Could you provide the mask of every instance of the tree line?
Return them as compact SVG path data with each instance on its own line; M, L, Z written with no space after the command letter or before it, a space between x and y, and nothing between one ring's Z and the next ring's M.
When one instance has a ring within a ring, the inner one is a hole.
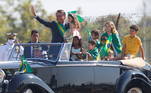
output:
M6 33L9 32L14 32L18 33L18 39L22 42L28 42L30 39L30 34L31 30L35 29L39 31L40 33L40 41L46 42L50 42L51 37L51 33L48 28L47 28L43 26L32 17L29 10L30 5L32 4L34 0L1 0L0 3L0 25L0 44L2 44L6 42ZM100 30L100 32L103 32L103 27L105 22L110 21L114 21L112 22L116 23L118 16L118 14L116 15L100 16L96 18L92 21L91 18L87 17L86 19L84 16L85 21L82 23L81 24L81 30L80 32L84 41L87 41L88 35L91 30L96 29ZM138 34L141 38L142 40L144 37L148 40L150 39L151 33L150 28L151 30L151 17L149 16L144 16L146 17L142 17L140 21L137 22L137 24L140 28L140 30ZM120 18L118 25L118 31L121 37L121 38L127 34L129 33L129 27L132 23L129 19L121 15ZM36 0L35 4L34 4L38 9L39 14L38 15L43 18L50 21L55 20L55 13L53 14L48 14L46 10L43 7L40 0ZM82 11L78 12L81 13L81 12Z

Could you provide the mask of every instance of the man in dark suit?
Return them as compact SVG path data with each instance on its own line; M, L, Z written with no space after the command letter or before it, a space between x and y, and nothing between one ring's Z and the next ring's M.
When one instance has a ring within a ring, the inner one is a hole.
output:
M57 10L56 15L56 17L57 21L55 21L49 22L44 20L38 16L36 15L35 10L32 5L31 7L31 11L35 19L45 26L51 29L52 35L52 41L50 42L55 43L64 43L65 39L64 41L64 34L67 30L68 28L69 30L69 24L64 22L66 17L66 15L64 11L65 10Z
M24 54L25 58L38 58L43 57L43 51L46 51L47 50L47 46L42 45L44 46L40 45L41 46L36 45L38 46L33 45L35 46L25 46L24 50ZM37 30L32 30L31 35L31 41L27 42L30 43L40 43L39 40L39 34Z
M64 43L65 41L64 37L64 33L69 29L69 23L65 23L65 21L66 15L64 10L57 10L56 15L56 20L58 21L54 21L50 22L44 20L38 16L36 15L35 10L33 6L31 6L31 12L36 20L38 21L45 26L51 29L52 35L52 41L50 42L55 43ZM53 60L56 59L61 49L61 45L59 44L55 44L55 46L50 46L49 51L48 55L49 54L48 58Z

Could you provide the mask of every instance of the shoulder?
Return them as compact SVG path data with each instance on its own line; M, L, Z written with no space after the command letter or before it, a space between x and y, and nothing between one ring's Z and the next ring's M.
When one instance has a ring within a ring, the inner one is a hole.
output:
M52 21L49 23L53 24L57 24L57 22L56 21Z
M104 35L108 33L104 32L100 35Z
M119 31L115 30L111 33L114 34L118 34L118 32Z
M130 35L125 35L127 36L124 36L122 41L124 45L130 38Z
M120 35L119 34L118 31L114 31L113 33L112 31L112 36L116 37Z
M136 36L135 38L137 42L141 43L141 41L140 37Z
M57 22L55 21L51 21L50 23L49 21L49 25L51 25L51 27L56 27L57 26Z
M122 38L124 39L130 38L130 35L127 35Z
M103 36L107 36L107 33L105 32L101 34L101 38Z
M136 36L135 38L138 40L141 40L140 37Z

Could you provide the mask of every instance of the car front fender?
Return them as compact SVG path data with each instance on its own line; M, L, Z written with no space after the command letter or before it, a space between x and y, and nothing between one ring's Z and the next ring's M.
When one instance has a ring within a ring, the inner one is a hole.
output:
M145 74L138 70L130 70L123 72L119 78L118 79L116 85L116 93L124 93L124 92L128 85L129 84L132 82L134 81L132 80L137 80L142 82L147 86L151 87L150 82L149 84L150 81Z
M8 85L8 88L7 93L18 93L22 87L24 87L30 85L35 85L43 89L49 93L54 93L51 88L49 88L47 84L43 83L45 82L41 80L41 79L34 75L32 74L24 73L22 74L18 74L13 76Z

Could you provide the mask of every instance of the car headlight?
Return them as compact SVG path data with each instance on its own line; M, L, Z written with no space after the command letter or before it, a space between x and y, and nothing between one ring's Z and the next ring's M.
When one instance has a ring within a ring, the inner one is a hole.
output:
M5 73L1 68L0 70L0 83L2 83L5 77Z

